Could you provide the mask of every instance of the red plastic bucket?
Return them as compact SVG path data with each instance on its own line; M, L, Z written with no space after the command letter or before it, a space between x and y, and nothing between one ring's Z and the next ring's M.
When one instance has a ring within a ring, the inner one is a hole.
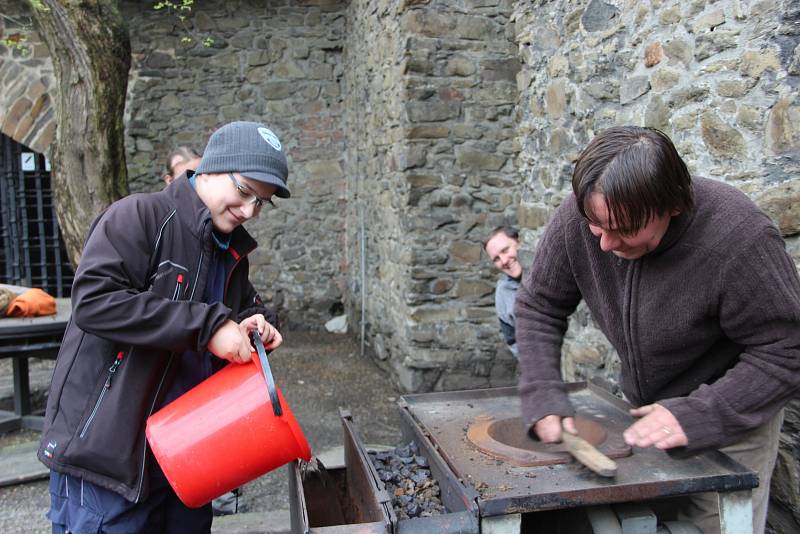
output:
M184 504L193 508L201 506L219 496L295 459L310 460L311 451L303 433L282 395L278 393L283 412L281 416L274 416L265 380L255 352L251 361L244 364L230 364L149 417L146 426L146 436L154 455L171 486Z

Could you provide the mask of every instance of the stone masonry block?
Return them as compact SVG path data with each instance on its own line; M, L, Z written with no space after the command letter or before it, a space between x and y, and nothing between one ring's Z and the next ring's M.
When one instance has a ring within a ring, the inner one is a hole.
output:
M41 94L37 97L36 97L29 113L32 119L36 119L39 115L49 107L50 103L50 99L48 94Z
M460 115L461 109L461 105L457 102L429 101L420 102L409 102L405 103L405 108L410 122L414 123L423 122L440 122L456 118Z
M620 103L624 105L629 103L650 91L651 87L649 79L645 76L635 76L625 80L620 88Z
M737 46L739 31L725 31L719 30L714 32L698 36L695 43L695 52L694 56L697 61L702 61L721 52L735 48Z
M489 171L499 171L505 164L507 158L497 154L480 150L460 147L456 149L456 159L460 167L465 169Z
M714 31L719 26L725 23L725 17L723 11L719 9L706 14L694 20L690 28L690 31L697 34Z
M16 128L11 137L16 140L22 140L26 138L31 131L31 129L34 123L34 118L30 114L26 114L19 122Z
M780 59L776 50L771 48L767 48L762 50L747 50L742 54L741 71L744 75L755 77L760 77L766 70L778 70L780 67Z
M583 13L580 20L584 28L587 32L597 32L606 30L619 21L619 10L614 6L600 0L592 0L586 8Z
M460 240L452 242L449 248L450 256L460 262L468 264L476 264L481 260L482 254L482 248L481 244L472 241Z
M23 97L16 100L10 108L3 121L0 129L11 137L14 133L23 117L28 111L33 103L27 98Z
M501 27L490 18L481 16L460 15L456 17L456 24L454 30L454 36L459 38L483 41L501 32Z
M800 178L795 178L786 182L770 188L766 190L754 199L757 205L771 217L778 227L784 237L800 233Z
M701 126L702 136L711 153L720 158L728 158L734 160L743 157L747 153L744 139L741 133L736 129L724 121L713 111L707 111L701 115Z
M662 46L660 42L654 42L647 45L645 49L644 60L645 67L649 68L654 66L661 62L663 55L663 50Z
M26 143L29 147L38 152L43 153L47 152L52 142L55 135L56 127L55 121L51 119L44 127L39 129L37 134L31 143Z
M776 154L781 154L796 153L800 148L800 108L791 97L785 97L778 100L772 108L768 116L767 133L767 144L771 151Z
M455 27L455 19L443 14L439 14L432 10L422 9L415 9L407 12L401 17L401 26L404 31L410 34L419 34L427 36L442 38L447 37L449 32Z

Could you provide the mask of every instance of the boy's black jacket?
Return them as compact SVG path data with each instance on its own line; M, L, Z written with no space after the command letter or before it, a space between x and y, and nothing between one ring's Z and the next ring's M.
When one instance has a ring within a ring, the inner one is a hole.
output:
M247 256L257 245L243 227L235 228L225 257L226 283L223 302L208 304L202 302L213 244L210 213L184 176L159 193L130 195L112 205L92 224L72 288L72 313L57 359L49 393L39 459L53 470L79 477L113 491L134 502L142 501L148 494L147 467L148 455L144 429L146 421L168 388L175 366L170 364L185 350L204 351L214 331L228 319L239 320L259 312L275 325L249 280Z

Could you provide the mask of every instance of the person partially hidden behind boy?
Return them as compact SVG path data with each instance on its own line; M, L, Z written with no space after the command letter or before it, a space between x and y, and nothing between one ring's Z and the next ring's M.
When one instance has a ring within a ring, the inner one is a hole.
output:
M167 171L163 177L165 185L169 185L175 179L180 176L188 170L196 170L200 163L202 158L192 147L182 145L177 147L168 155L166 167Z
M48 514L54 532L209 532L213 518L210 504L194 510L182 505L147 448L144 429L148 416L229 363L235 365L251 359L250 333L257 332L269 350L283 343L280 332L267 320L268 312L249 279L248 257L257 244L241 225L273 206L273 196L289 198L287 160L280 140L264 125L253 122L232 122L212 134L199 167L160 192L131 195L114 203L92 224L72 288L72 318L66 330L56 364L49 393L39 458L50 470L51 505Z

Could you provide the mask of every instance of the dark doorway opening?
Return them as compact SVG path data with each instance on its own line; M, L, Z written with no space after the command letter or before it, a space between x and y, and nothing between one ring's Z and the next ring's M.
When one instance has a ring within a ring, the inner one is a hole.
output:
M0 252L0 283L40 288L55 297L69 297L74 273L67 255L56 217L51 184L51 174L46 157L0 133Z

